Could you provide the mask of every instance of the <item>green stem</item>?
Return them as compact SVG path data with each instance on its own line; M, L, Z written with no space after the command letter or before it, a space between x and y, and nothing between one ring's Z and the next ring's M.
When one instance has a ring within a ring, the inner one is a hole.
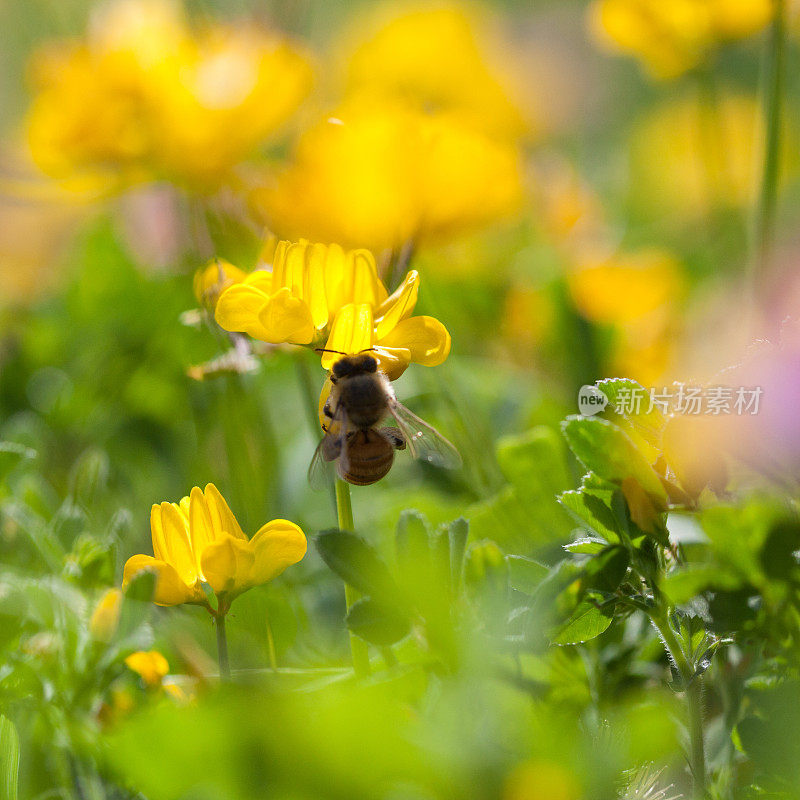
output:
M214 618L215 622L218 656L220 675L220 681L229 682L231 678L228 653L228 648L225 623L225 619L226 615L224 611L216 614Z
M339 478L336 478L335 485L338 525L340 530L353 531L354 526L349 484ZM350 633L350 644L354 670L357 676L362 677L370 674L369 654L367 644L354 634ZM345 594L347 610L360 598L360 593L352 586L345 584Z
M775 0L775 10L764 62L764 108L766 131L759 203L756 218L755 244L756 250L755 270L752 279L754 285L769 266L774 245L781 148L781 127L785 56L786 0Z
M687 706L687 724L690 740L689 759L693 782L693 800L704 800L706 793L706 764L704 751L702 681L701 676L695 676L695 671L686 656L670 624L666 613L660 614L653 613L650 618L661 635L663 643L678 671L685 689L685 695Z
M268 651L270 666L272 670L277 670L277 658L272 627L268 616L266 616L266 627Z

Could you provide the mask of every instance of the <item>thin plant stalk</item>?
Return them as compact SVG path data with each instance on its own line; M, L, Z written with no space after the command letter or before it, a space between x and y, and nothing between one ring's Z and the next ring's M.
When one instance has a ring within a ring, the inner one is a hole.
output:
M273 671L277 671L277 656L272 628L268 615L266 618L266 628L268 651L269 660L270 666Z
M785 65L786 13L786 0L775 0L773 18L764 61L764 80L763 89L765 125L766 126L760 192L755 224L755 254L753 274L751 278L754 291L757 282L769 267L774 247L781 152L781 128L782 124Z
M335 483L335 490L337 509L339 530L354 531L354 526L352 508L349 485L343 480L337 477ZM362 677L370 674L369 654L367 644L351 632L349 635L354 671L357 676ZM359 591L345 582L345 598L348 612L360 596Z
M651 619L661 637L662 641L680 676L685 689L685 696L687 707L687 725L690 739L689 762L693 783L692 800L703 800L706 796L706 765L703 729L703 704L702 677L697 675L686 656L669 622L667 615L652 614Z
M220 676L220 680L226 682L230 682L231 678L225 620L226 618L225 610L216 612L214 619L216 634Z

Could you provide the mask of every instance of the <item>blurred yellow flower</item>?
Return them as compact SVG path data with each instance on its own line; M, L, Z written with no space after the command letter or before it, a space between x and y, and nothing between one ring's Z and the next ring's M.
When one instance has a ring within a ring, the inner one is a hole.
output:
M714 48L725 41L744 38L759 31L770 21L773 11L773 0L595 0L590 7L590 29L599 43L612 51L626 53L638 57L651 75L663 79L673 78L701 64Z
M115 588L107 590L103 595L94 610L89 623L89 631L94 638L100 641L107 642L112 638L118 627L122 601L122 593L120 589Z
M197 188L212 188L289 118L310 89L311 68L307 57L285 39L252 26L227 27L218 24L196 32L190 28L178 5L164 0L118 0L95 17L84 41L56 43L43 51L31 69L37 90L28 118L28 139L34 159L44 171L58 178L82 171L105 173L122 182L164 178Z
M583 316L595 322L611 324L625 324L651 313L680 298L684 287L681 265L671 253L655 248L621 254L599 264L582 267L568 274L567 280L574 303Z
M243 532L224 499L213 484L208 484L203 491L196 487L178 503L161 502L151 508L151 527L154 556L136 555L128 559L124 567L123 588L140 572L149 571L156 575L154 602L160 605L175 605L183 603L207 604L202 584L207 583L216 594L220 603L229 604L231 600L251 587L265 583L279 575L287 567L300 561L306 553L306 539L301 529L293 523L280 519L266 523L250 540Z
M751 202L758 174L754 154L759 151L763 137L763 119L756 98L724 93L712 107L693 94L669 100L648 113L636 127L631 146L632 185L636 200L641 206L662 214L669 213L680 219L706 216L715 208L742 208ZM793 164L787 157L782 166L783 175Z
M166 659L160 652L153 650L151 651L138 651L133 653L126 657L124 662L128 668L139 675L147 686L151 687L160 686L164 677L169 673L169 665Z
M274 186L254 189L251 198L258 214L263 215L271 228L291 237L307 236L322 241L335 241L349 247L367 247L377 252L387 248L400 249L405 243L445 239L461 231L513 215L522 202L522 171L520 153L513 145L496 141L445 113L426 113L401 105L353 102L306 131L298 142L293 159Z
M347 67L346 93L365 103L390 100L408 103L421 110L449 112L460 121L494 136L517 137L526 133L529 127L524 110L515 96L515 73L507 62L508 43L496 42L490 34L492 20L468 7L450 3L426 4L383 5L374 19L359 19L359 27L351 33L352 45Z
M375 260L371 252L363 249L346 251L336 244L324 245L302 240L296 243L281 241L276 247L271 271L257 270L223 292L216 306L215 319L224 330L246 333L265 342L320 346L329 352L322 353L322 367L330 369L341 353L350 354L371 348L390 379L398 378L411 362L432 366L442 363L448 356L451 342L448 332L438 320L425 316L411 316L417 301L419 274L411 270L395 292L390 295L378 275Z

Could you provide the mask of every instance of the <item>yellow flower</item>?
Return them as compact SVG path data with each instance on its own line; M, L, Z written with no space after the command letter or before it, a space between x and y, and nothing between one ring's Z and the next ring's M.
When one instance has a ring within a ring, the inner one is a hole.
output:
M568 274L568 283L573 300L582 314L592 321L609 324L626 324L673 303L680 298L683 288L682 268L676 258L669 253L654 247L616 256L599 264L585 266Z
M227 602L251 587L266 583L303 558L307 547L306 539L301 529L293 523L280 519L266 523L250 540L243 532L224 499L213 484L208 484L203 491L196 487L178 503L161 502L151 508L151 527L154 556L136 555L128 559L124 567L123 588L140 572L149 571L156 575L154 603L167 606L188 603L206 604L206 598L201 584L207 583L216 594Z
M152 687L160 685L163 679L169 673L169 665L166 659L160 652L153 650L151 651L138 651L133 653L126 657L124 663L133 671L139 675L147 686Z
M251 27L212 26L193 32L177 4L161 0L117 0L95 16L84 41L54 43L35 59L32 72L38 89L28 117L28 138L32 154L42 170L58 178L78 172L101 173L123 183L164 178L203 189L217 185L240 162L289 118L310 89L311 69L307 57L283 38Z
M463 231L514 215L522 202L522 173L520 152L515 146L494 140L445 113L425 113L404 105L352 102L307 130L300 138L292 161L273 186L256 188L250 197L257 213L263 215L269 227L291 237L307 236L320 241L335 241L349 247L367 247L376 252L415 242L447 239Z
M346 92L364 102L401 100L423 110L445 111L472 127L500 137L517 137L526 133L529 127L519 97L522 93L514 84L517 76L507 63L508 44L491 36L492 19L455 4L447 3L432 5L381 6L374 20L359 18L358 28L347 37L356 44L344 48L351 50L348 61Z
M611 50L630 54L638 57L653 76L664 79L675 77L703 62L711 50L724 41L746 37L760 30L770 21L773 11L772 0L661 0L595 0L590 9L590 26L599 43Z
M119 622L122 600L122 591L116 588L107 590L103 595L95 608L89 623L89 629L92 636L100 641L108 642L116 632Z
M215 257L195 273L193 281L193 289L196 299L204 308L213 311L222 292L233 284L243 282L248 274L224 260Z
M763 121L756 98L747 95L722 94L714 107L702 102L694 95L676 97L658 106L647 114L636 127L630 150L632 158L631 183L638 205L661 215L667 213L681 219L704 217L717 207L742 208L752 201L758 174L752 153L758 152L763 140ZM781 170L784 175L794 170L796 161L785 148ZM783 133L790 138L788 130Z
M413 269L391 296L378 276L375 259L369 250L344 250L338 245L315 244L303 240L297 243L282 241L276 247L271 271L257 270L223 292L216 306L215 319L224 330L243 332L266 342L321 346L328 351L322 354L322 366L328 370L341 355L372 349L384 370L392 380L399 376L411 362L432 366L442 363L448 356L451 342L448 332L438 320L425 316L411 316L417 300L419 276Z

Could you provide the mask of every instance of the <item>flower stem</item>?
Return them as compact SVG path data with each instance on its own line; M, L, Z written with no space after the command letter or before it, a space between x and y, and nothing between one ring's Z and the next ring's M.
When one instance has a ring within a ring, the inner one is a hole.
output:
M785 57L786 0L775 0L774 15L764 60L764 109L766 129L760 195L756 218L755 241L756 255L754 267L753 283L762 276L769 265L774 244L775 223L779 181L779 171L781 151L781 127Z
M706 765L704 747L702 698L702 676L696 676L695 671L686 656L673 630L666 613L653 613L650 618L661 636L664 646L680 674L684 686L687 706L687 724L690 740L689 761L693 782L692 800L704 800L706 793Z
M346 482L337 477L335 483L335 490L338 521L339 530L354 531L352 507L349 486ZM370 674L369 654L367 644L354 634L350 633L350 644L354 670L357 676L362 677ZM345 598L348 611L360 596L359 592L349 584L345 584Z
M273 671L277 669L277 657L272 627L268 616L266 616L266 628L268 651L270 666Z
M219 612L214 616L215 623L220 675L220 681L229 682L231 677L228 654L228 649L225 622L226 612Z

